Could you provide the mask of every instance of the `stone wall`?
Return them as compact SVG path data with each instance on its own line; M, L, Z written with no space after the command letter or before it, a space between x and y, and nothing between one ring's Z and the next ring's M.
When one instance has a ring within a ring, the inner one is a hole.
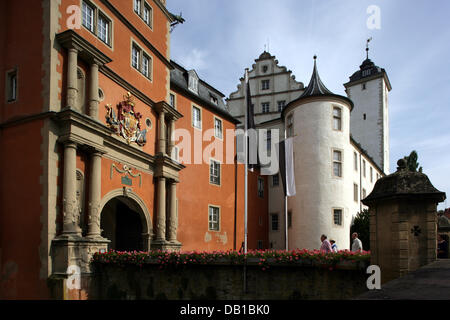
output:
M305 299L309 300L330 299L349 299L357 296L367 291L366 282L368 276L365 272L367 264L362 262L350 263L336 265L331 271L328 266L313 265L273 265L264 271L257 263L249 263L247 267L247 293L244 293L243 273L244 269L243 265L216 264L202 265L188 265L181 267L168 267L161 270L157 264L140 267L132 265L121 267L114 265L96 265L91 285L90 299L132 299L152 299L159 300L163 299L178 300L210 299L214 300L277 299Z

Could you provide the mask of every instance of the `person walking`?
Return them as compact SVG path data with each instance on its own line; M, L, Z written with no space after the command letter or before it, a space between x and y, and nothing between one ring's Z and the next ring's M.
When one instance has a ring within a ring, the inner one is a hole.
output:
M327 236L323 234L322 234L321 238L322 244L320 248L320 252L322 252L327 253L332 252L331 244L330 243L328 239L327 241Z
M448 257L448 244L446 240L439 234L437 240L438 240L437 247L437 258L443 259L447 259Z
M334 239L333 241L331 238L330 242L332 250L332 251L337 253L338 251L337 245Z
M355 231L352 235L353 242L352 245L351 251L353 252L362 251L363 249L361 240L358 237L358 233L356 232Z

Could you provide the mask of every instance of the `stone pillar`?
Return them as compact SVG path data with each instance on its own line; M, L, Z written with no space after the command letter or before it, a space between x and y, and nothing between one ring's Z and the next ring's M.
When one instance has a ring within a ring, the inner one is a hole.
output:
M71 142L66 142L64 146L64 165L63 188L63 235L70 236L81 236L81 229L79 225L80 217L80 209L77 202L76 193L77 182L76 177L76 151L77 147L75 143Z
M97 120L98 120L98 110L99 98L98 93L99 89L98 80L98 73L99 67L98 63L95 61L91 64L90 73L90 91L89 102L89 115L93 118Z
M398 161L397 172L382 178L377 181L371 194L361 201L369 207L370 219L370 240L371 264L378 265L381 271L381 282L384 283L404 275L436 260L437 248L436 240L437 220L437 204L445 200L445 193L435 189L425 174L418 172L413 172L406 168L406 160L402 159Z
M100 219L101 183L101 153L95 150L91 155L91 168L89 186L89 211L88 234L89 238L101 238Z
M169 224L168 229L169 233L167 239L169 242L174 243L178 243L177 238L177 229L178 223L177 210L176 205L177 207L176 196L176 187L177 183L175 181L171 181L170 184L170 199L169 201L170 205L170 209L168 223Z
M67 79L67 107L71 108L76 109L78 105L77 100L78 95L77 76L77 60L78 50L75 48L69 48L68 51L68 56Z
M158 177L158 186L157 193L158 199L157 206L158 204L157 219L157 227L156 242L165 242L166 234L166 178L162 177Z
M159 123L159 150L157 150L161 153L166 154L166 145L165 126L165 112L163 111L160 112Z
M171 156L172 156L172 152L175 145L175 124L175 120L171 118L169 128L170 128L169 137L169 142L168 155Z

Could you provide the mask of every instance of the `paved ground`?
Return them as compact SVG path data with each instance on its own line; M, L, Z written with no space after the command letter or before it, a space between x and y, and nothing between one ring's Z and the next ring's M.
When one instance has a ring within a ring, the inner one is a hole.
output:
M441 299L450 300L450 259L443 259L432 263L402 277L391 281L381 286L381 290L372 290L356 298L358 300L423 300L439 300Z

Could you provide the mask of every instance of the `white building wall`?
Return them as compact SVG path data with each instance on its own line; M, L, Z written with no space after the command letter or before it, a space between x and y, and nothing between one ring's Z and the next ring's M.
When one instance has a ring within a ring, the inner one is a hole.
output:
M349 137L350 110L347 104L327 101L317 101L303 104L296 107L286 115L286 119L292 113L294 118L294 154L296 187L297 195L288 199L288 208L293 212L292 221L293 226L289 233L290 249L300 248L317 249L321 246L320 238L321 234L325 234L339 243L341 248L349 247L349 231L351 220L351 210L348 199L352 197L352 190L347 186L352 185L351 163L348 159L352 156ZM342 177L334 177L332 164L333 150L338 150L342 152ZM336 131L332 129L332 114L333 106L342 107L342 131ZM339 226L334 226L333 215L333 208L339 208L343 210L343 224Z
M389 173L389 126L387 97L388 91L383 76L363 82L358 82L355 84L347 87L347 95L354 103L354 108L351 114L351 133L357 142L361 144L378 165L387 173ZM365 89L362 88L365 84Z

